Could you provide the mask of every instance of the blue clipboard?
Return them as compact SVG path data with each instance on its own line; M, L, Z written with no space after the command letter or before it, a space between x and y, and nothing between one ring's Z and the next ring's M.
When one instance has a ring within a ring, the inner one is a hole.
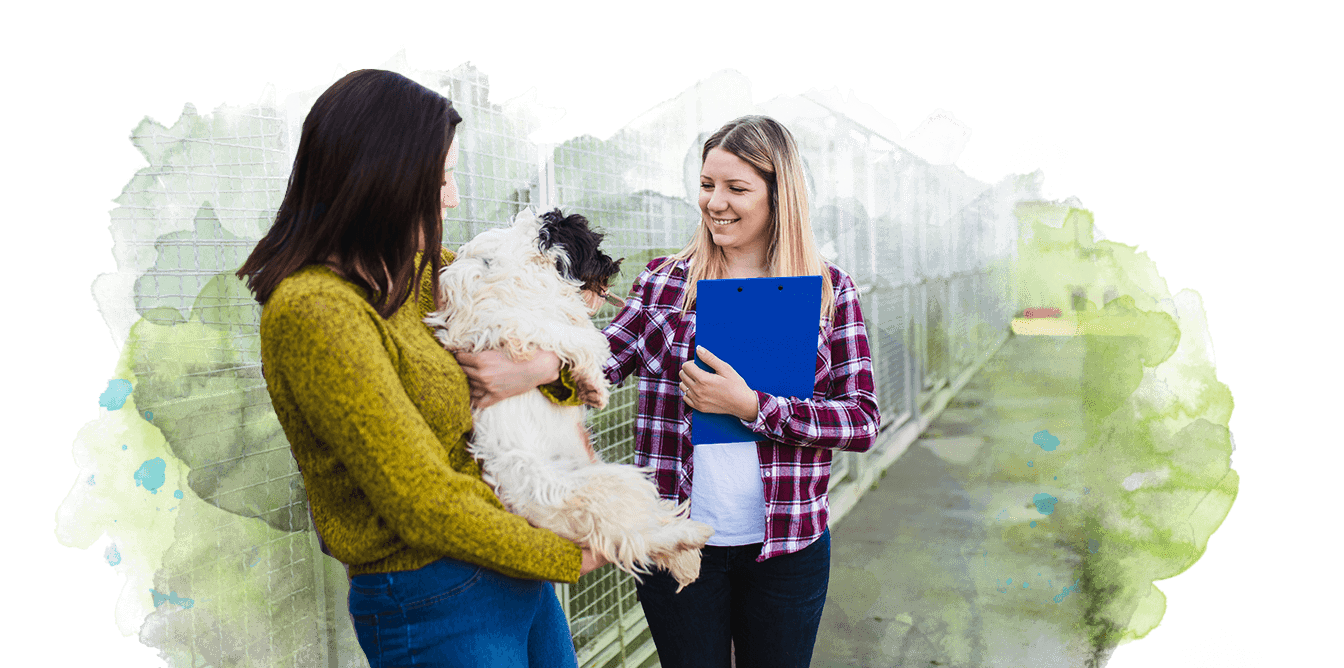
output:
M703 280L697 282L695 343L729 364L740 374L751 388L771 395L811 399L814 390L822 280L820 276ZM763 437L744 427L736 416L692 411L692 445L757 441ZM711 370L696 354L696 363L702 370Z

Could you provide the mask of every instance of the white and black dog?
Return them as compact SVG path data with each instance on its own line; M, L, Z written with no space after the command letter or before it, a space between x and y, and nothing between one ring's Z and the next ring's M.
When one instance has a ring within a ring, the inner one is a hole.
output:
M507 509L534 524L587 547L636 577L654 567L666 568L682 587L699 577L700 549L714 532L708 525L688 519L688 509L660 499L645 471L630 465L603 463L590 454L584 406L558 406L535 390L474 411L470 451L481 462L484 480L493 486ZM441 308L426 319L440 342L450 351L504 350L515 360L527 360L539 349L554 351L569 371L584 404L605 408L610 390L601 367L610 354L606 339L591 321L590 304L603 293L620 266L598 248L603 235L591 230L583 215L563 215L558 209L536 218L529 209L516 214L510 226L485 231L460 248L454 261L441 271Z

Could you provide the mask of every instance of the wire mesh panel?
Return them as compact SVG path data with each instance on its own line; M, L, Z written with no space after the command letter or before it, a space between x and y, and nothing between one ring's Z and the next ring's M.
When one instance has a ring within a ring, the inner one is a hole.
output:
M926 331L927 313L924 307L928 286L921 282L907 286L906 303L908 308L909 326L905 333L910 351L910 373L911 403L917 413L922 412L922 405L927 398L926 388L932 385L925 382L929 375L927 360L927 340Z
M947 374L950 381L957 378L962 369L971 364L972 354L968 347L970 343L969 332L969 324L963 301L968 292L965 283L966 275L958 273L946 278L947 312L946 330L947 342Z
M872 275L872 263L869 259L875 250L870 240L875 235L870 235L870 226L874 226L875 222L868 214L868 189L877 187L875 183L868 183L868 159L861 150L852 159L853 175L853 267L845 267L858 285L868 285L877 278Z
M873 300L877 311L876 326L869 326L869 336L881 353L873 355L873 371L875 379L877 400L883 417L883 423L889 427L897 425L913 411L909 389L909 378L910 354L906 346L910 323L906 310L910 286L883 287L875 292Z
M984 269L986 261L985 252L985 228L984 195L969 192L966 207L966 243L970 248L970 265L965 268L976 272Z
M966 370L976 358L976 339L974 339L974 328L977 324L974 320L974 278L967 273L952 279L956 295L953 308L956 312L956 339L957 343L956 354L956 367L951 375L955 376Z
M531 129L525 121L489 101L488 77L468 64L439 78L439 91L451 99L463 118L455 136L459 146L459 159L456 176L461 195L459 205L444 212L443 244L452 251L486 229L507 224L515 214L530 206L535 208L539 197L538 148L526 139Z
M930 244L926 240L927 235L929 215L929 200L925 193L927 181L920 176L917 170L910 178L910 199L913 204L914 218L914 234L910 241L914 241L913 257L915 262L914 275L918 277L929 276L929 259L925 254L925 247Z
M274 108L255 108L235 113L220 111L202 116L193 105L186 105L174 125L165 126L147 116L130 132L130 141L149 165L136 169L109 218L118 270L133 279L127 297L137 319L168 326L191 319L213 333L194 346L195 358L182 368L168 368L166 360L153 360L147 350L133 362L133 370L163 401L193 394L207 378L260 379L256 322L259 311L250 293L236 294L226 283L227 273L241 265L276 213L285 192L288 169L280 138L284 127ZM166 382L170 376L192 380L188 386Z
M989 299L989 274L982 272L976 272L976 354L980 355L988 350L995 341L995 331L993 321L992 303Z
M925 209L925 240L926 244L925 249L925 276L933 277L945 272L946 262L942 260L945 252L942 225L942 220L946 213L942 198L941 184L934 176L929 179L925 179L925 197L927 203Z
M833 176L835 164L832 154L835 149L835 142L825 134L798 124L788 124L798 142L798 150L802 155L802 165L808 174L808 186L812 197L809 201L813 236L817 242L817 246L829 261L840 263L836 253L836 211L837 201Z
M899 282L905 278L900 230L903 222L900 212L900 174L890 167L890 159L881 159L874 166L874 181L876 218L874 221L876 244L874 251L878 265L878 275L875 280L886 282Z
M327 664L332 639L325 616L326 570L310 529L303 485L272 409L261 372L257 326L260 311L248 290L232 275L269 224L283 194L288 174L285 120L273 105L223 109L202 117L190 105L170 129L146 119L131 137L151 164L137 173L120 197L112 221L121 276L134 276L130 298L139 320L130 326L124 353L134 376L137 407L162 435L174 455L190 469L185 489L163 495L162 509L179 512L172 544L164 554L148 595L156 609L142 629L142 641L158 648L177 665L309 666ZM189 493L207 504L183 503Z

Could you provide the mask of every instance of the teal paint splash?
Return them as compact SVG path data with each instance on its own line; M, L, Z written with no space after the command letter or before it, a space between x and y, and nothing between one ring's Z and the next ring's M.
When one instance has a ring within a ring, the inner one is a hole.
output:
M128 449L128 445L124 444L120 448L124 451Z
M99 405L109 410L121 410L132 391L132 385L130 381L123 379L114 379L109 381L107 389L100 396Z
M184 497L183 491L179 489L174 492L173 496L177 499L183 499Z
M1054 451L1060 444L1060 439L1052 434L1047 430L1042 430L1037 432L1033 436L1033 442L1046 451Z
M190 608L194 606L194 599L178 596L175 591L171 591L167 594L161 593L151 587L150 591L153 599L153 603L156 608L166 603L178 605L184 608Z
M1055 603L1060 603L1072 593L1078 590L1080 580L1075 580L1073 584L1069 586L1063 587L1060 594L1054 596L1053 599Z
M166 463L160 456L152 459L145 461L133 475L137 486L141 486L152 493L157 494L159 488L165 483Z
M87 484L90 485L94 485L95 483L95 474L91 474L87 480Z
M121 563L122 557L115 544L110 544L105 551L104 556L105 559L110 566L116 566Z
M1053 513L1058 499L1047 493L1038 493L1033 497L1033 501L1039 513L1045 515L1049 515Z

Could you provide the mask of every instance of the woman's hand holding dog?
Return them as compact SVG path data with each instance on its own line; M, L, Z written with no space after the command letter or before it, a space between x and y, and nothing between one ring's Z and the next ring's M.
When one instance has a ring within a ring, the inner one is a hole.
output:
M759 408L757 395L733 368L702 347L696 347L701 359L713 369L713 373L700 369L692 359L681 366L680 385L684 402L693 409L706 413L729 414L749 422L756 420Z
M479 353L458 352L453 353L468 379L472 405L476 408L485 408L504 399L531 391L542 385L554 382L560 378L560 360L553 351L538 350L530 360L517 362L500 350L486 350Z
M581 567L581 576L586 574L612 562L607 560L600 555L587 548L582 548Z

